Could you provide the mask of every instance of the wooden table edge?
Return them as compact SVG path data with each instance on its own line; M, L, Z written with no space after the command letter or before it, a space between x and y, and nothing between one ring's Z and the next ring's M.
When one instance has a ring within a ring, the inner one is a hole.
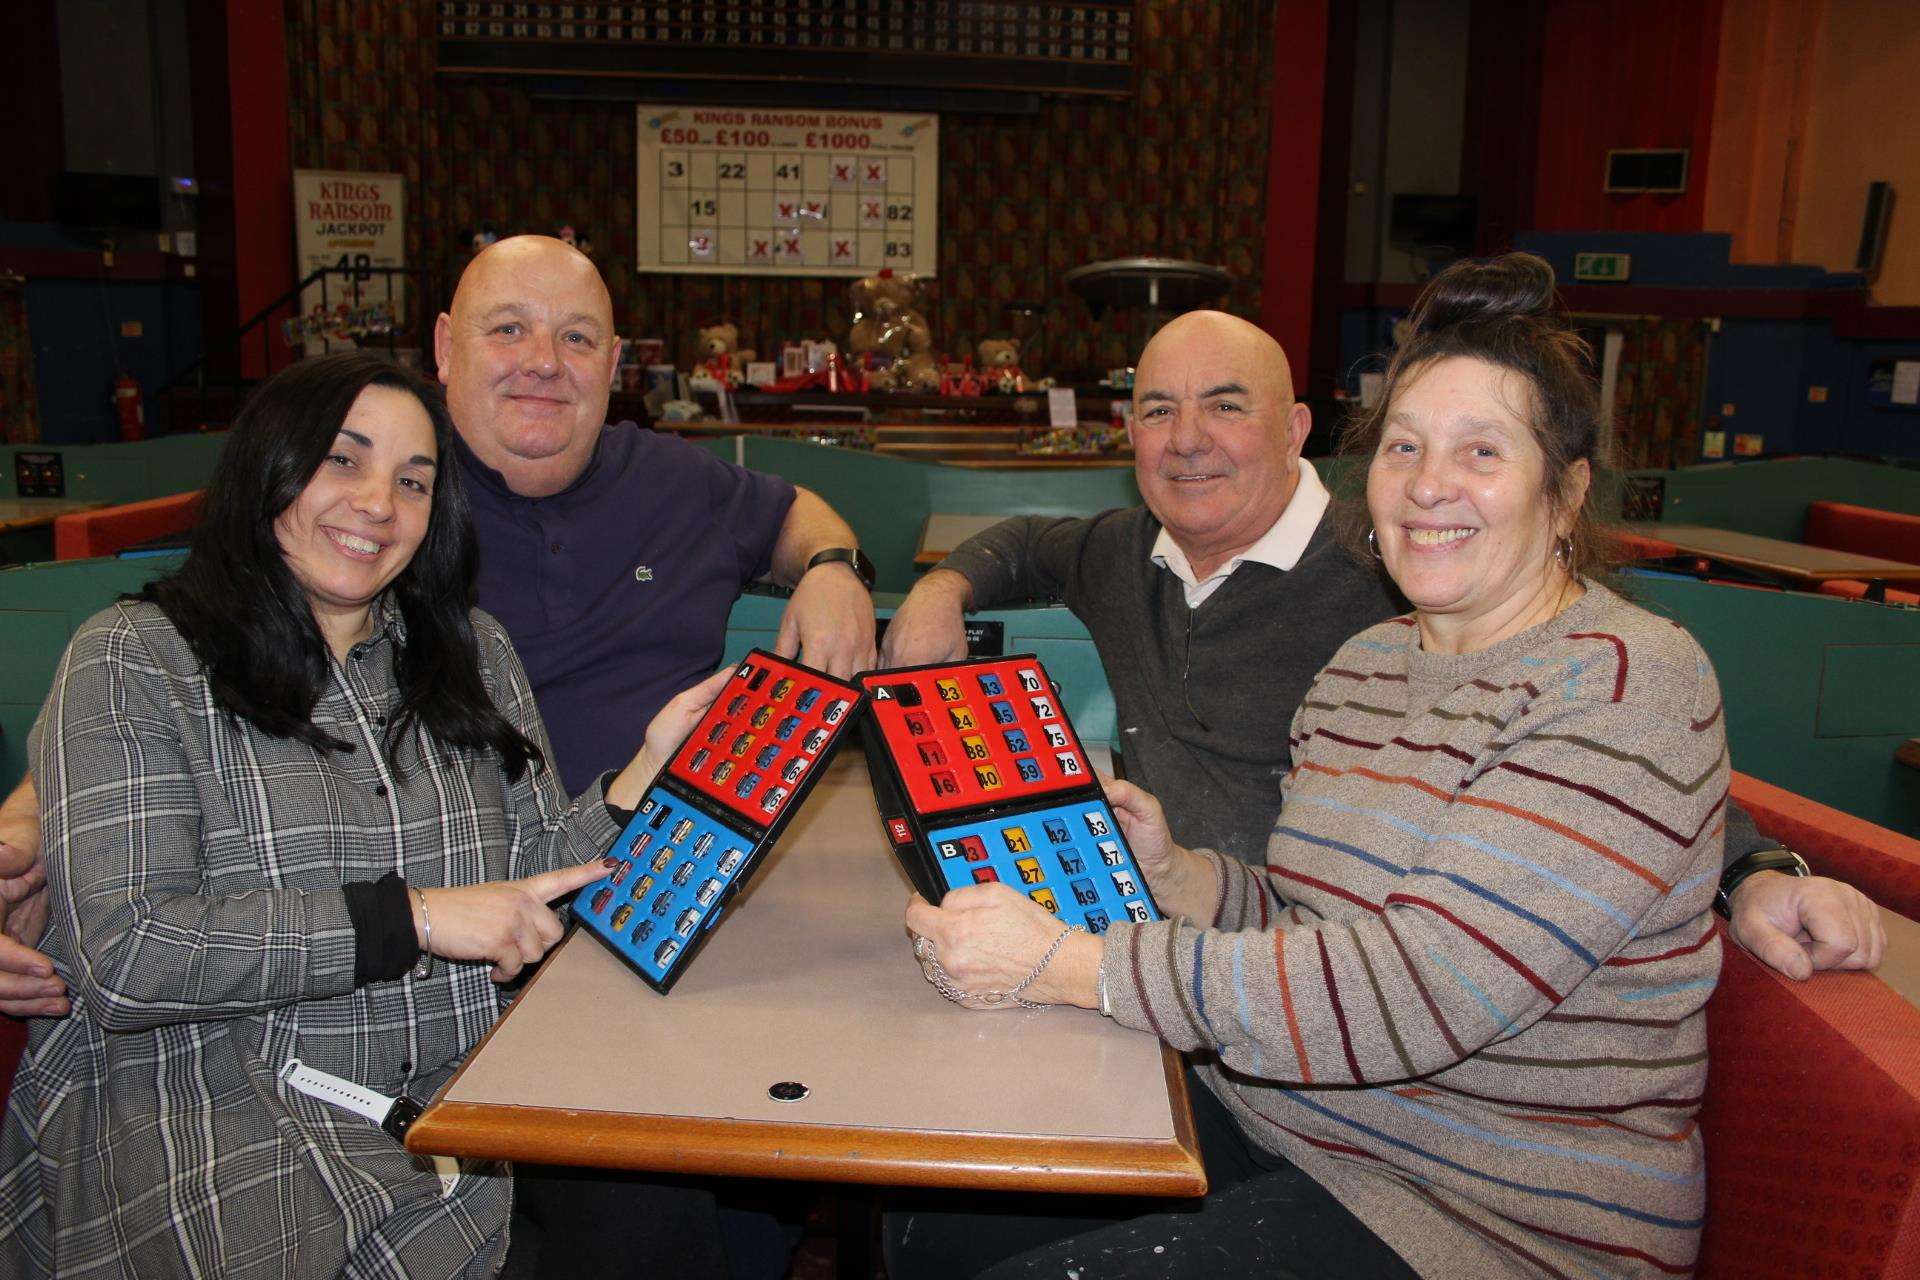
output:
M1679 556L1719 561L1730 565L1815 584L1837 580L1858 580L1900 583L1920 582L1920 566L1878 557L1861 557L1877 562L1869 565L1856 565L1843 568L1812 568L1790 565L1763 556L1717 548L1695 546L1661 535L1659 523L1643 523L1624 525L1629 532L1676 548ZM1725 530L1730 534L1739 530Z
M405 1145L409 1152L618 1169L910 1186L1187 1197L1204 1195L1208 1185L1193 1127L1182 1058L1169 1047L1160 1050L1175 1134L1171 1140L962 1133L685 1117L447 1101L466 1069L514 1010L509 1007L470 1052L408 1132ZM519 996L521 1000L543 978L561 948L578 940L577 925L550 954ZM709 1146L714 1139L753 1139L752 1150L716 1151ZM582 1138L581 1126L592 1126L592 1136Z
M444 1154L658 1172L931 1187L1186 1197L1204 1195L1207 1180L1197 1155L1176 1141L888 1130L442 1102L434 1106L411 1128L406 1145L415 1154Z

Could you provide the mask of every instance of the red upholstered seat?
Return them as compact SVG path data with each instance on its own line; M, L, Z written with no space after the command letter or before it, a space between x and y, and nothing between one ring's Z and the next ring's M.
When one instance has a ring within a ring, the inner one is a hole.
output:
M1615 557L1624 562L1670 558L1679 554L1679 548L1671 542L1624 529L1610 529L1608 533L1614 544Z
M1822 593L1849 599L1861 600L1866 598L1869 585L1866 581L1847 579L1834 579L1819 583L1818 590ZM1893 604L1920 605L1920 593L1892 588L1886 588L1884 595L1885 602Z
M1920 1173L1920 1011L1872 974L1824 973L1797 984L1765 968L1728 939L1721 980L1708 1008L1709 1084L1700 1117L1707 1159L1708 1206L1698 1277L1723 1280L1826 1276L1881 1280L1920 1276L1920 1203L1916 1203L1916 1175Z
M55 560L68 560L110 555L137 543L190 529L198 517L200 490L61 516L54 523Z
M1803 542L1809 545L1920 565L1920 516L1836 502L1820 501L1808 504Z
M1812 1276L1875 1280L1920 1276L1920 1010L1872 973L1828 972L1798 984L1772 973L1728 939L1720 984L1708 1006L1709 1084L1700 1117L1708 1169L1708 1209L1698 1276L1744 1280ZM1920 917L1920 842L1736 772L1732 791L1765 832L1801 852L1817 871L1846 880L1902 915Z

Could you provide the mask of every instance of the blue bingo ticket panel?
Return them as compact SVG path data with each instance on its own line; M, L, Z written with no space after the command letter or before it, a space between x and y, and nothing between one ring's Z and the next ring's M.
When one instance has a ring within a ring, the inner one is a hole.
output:
M862 689L764 651L754 649L739 663L727 685L643 797L635 815L609 851L621 865L575 897L574 917L662 994L669 991L723 917L725 908L763 862L867 702Z
M890 845L922 895L937 903L951 888L996 881L1015 887L1064 921L1100 934L1114 921L1148 921L1160 918L1061 702L1039 661L1029 654L866 673L856 678L869 697L871 721L863 737L873 786Z

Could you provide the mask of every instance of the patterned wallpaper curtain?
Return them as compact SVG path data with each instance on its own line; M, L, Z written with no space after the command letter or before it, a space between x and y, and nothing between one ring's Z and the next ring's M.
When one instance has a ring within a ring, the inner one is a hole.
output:
M1614 442L1615 464L1622 469L1676 467L1697 461L1702 422L1700 416L1707 361L1706 323L1698 319L1638 317L1608 322L1624 336L1615 383Z
M1046 97L1037 116L946 114L942 119L940 261L929 310L937 348L960 354L980 338L1013 333L1005 308L1010 301L1039 300L1047 309L1039 346L1048 371L1092 372L1131 362L1136 336L1127 316L1093 317L1060 281L1064 271L1092 260L1151 254L1221 264L1238 280L1226 306L1251 318L1260 307L1272 0L1146 0L1142 7L1138 92L1131 101ZM590 233L624 334L663 338L682 366L690 362L694 328L728 318L740 324L744 343L766 351L783 338L844 337L850 323L843 278L635 275L635 120L631 104L533 99L519 78L438 78L433 74L434 0L372 5L344 0L293 0L288 9L292 146L296 167L404 172L409 182L408 260L435 269L447 293L469 253L460 235L487 221L504 231L550 231L567 222Z
M33 353L23 290L19 281L0 280L0 430L5 442L14 444L37 442L41 439Z

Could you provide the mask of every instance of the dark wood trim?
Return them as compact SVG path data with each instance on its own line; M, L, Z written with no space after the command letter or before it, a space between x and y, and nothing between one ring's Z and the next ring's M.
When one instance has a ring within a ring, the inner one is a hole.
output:
M75 280L141 283L189 280L195 278L194 261L156 252L117 252L111 266L107 266L100 251L0 246L0 273L10 272L34 280Z
M1352 161L1351 153L1359 21L1357 5L1336 2L1328 9L1319 164L1318 209L1315 227L1309 346L1304 367L1296 368L1296 396L1329 398L1341 381L1341 315L1345 278ZM1330 418L1313 425L1330 433L1340 425Z
M55 0L14 0L6 9L6 39L0 47L0 109L9 125L8 181L0 184L0 220L36 223L57 221L56 193L59 176L66 166L61 72Z
M1844 321L1836 318L1835 331L1839 336L1879 341L1920 341L1920 306L1860 306L1853 315Z
M1535 0L1472 0L1469 23L1469 49L1461 161L1461 191L1478 196L1476 253L1487 255L1511 249L1516 234L1532 226L1540 123L1544 7Z
M229 50L225 0L187 0L187 24L195 164L200 187L197 208L198 273L201 283L202 348L208 373L215 381L230 382L239 378L240 362L236 336L241 322L234 191L235 167L231 99L228 89Z
M1560 289L1566 306L1575 313L1820 321L1829 321L1837 338L1882 341L1920 341L1920 307L1878 307L1867 304L1863 290L1815 290L1653 287L1569 284ZM1417 285L1352 283L1345 286L1343 302L1348 309L1404 309L1412 306L1418 292Z

